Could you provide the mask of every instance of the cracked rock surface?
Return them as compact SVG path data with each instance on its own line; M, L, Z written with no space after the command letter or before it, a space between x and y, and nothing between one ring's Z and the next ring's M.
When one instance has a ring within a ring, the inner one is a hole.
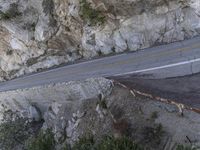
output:
M200 0L123 0L119 1L115 0L65 0L4 0L0 0L0 80L4 80L16 77L25 74L38 71L65 63L75 61L82 58L91 58L97 56L128 51L133 51L161 44L187 39L200 34ZM94 20L89 12L92 12L98 20ZM87 5L90 11L83 11ZM85 5L82 4L84 1Z

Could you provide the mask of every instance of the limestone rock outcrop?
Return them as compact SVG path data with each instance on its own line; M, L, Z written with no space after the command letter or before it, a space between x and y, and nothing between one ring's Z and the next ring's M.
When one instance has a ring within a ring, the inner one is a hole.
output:
M112 0L50 0L0 0L0 80L8 79L28 73L34 72L43 69L84 58L91 58L96 56L122 52L129 50L133 51L161 44L182 40L196 36L200 34L200 1L198 0Z

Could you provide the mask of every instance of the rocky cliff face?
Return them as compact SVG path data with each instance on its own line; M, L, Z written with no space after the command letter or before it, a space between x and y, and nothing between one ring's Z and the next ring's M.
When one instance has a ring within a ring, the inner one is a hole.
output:
M10 78L47 68L64 63L77 60L83 58L90 58L96 56L104 55L112 53L117 53L129 50L133 51L164 43L168 43L193 37L200 34L200 0L108 0L47 0L0 0L0 74L1 80Z

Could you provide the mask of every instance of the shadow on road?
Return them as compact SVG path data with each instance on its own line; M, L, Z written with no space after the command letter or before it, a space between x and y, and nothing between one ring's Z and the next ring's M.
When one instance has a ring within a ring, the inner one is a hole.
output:
M200 74L197 74L188 76L181 77L162 79L145 79L142 77L133 75L129 75L116 77L109 77L109 79L113 79L125 85L131 89L135 89L140 91L143 92L148 93L152 95L157 96L168 99L170 99L178 103L181 103L190 107L200 109Z

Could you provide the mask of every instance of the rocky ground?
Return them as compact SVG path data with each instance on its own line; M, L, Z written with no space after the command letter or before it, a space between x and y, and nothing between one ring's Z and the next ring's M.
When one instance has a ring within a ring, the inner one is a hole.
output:
M165 43L168 43L193 37L199 35L200 31L200 4L199 0L113 0L64 0L0 0L0 80L5 80L28 73L34 72L69 62L75 61L79 59L88 58L127 51L128 50L133 51Z
M193 146L200 146L200 115L192 111L183 109L183 112L175 105L163 103L141 95L129 90L124 86L116 82L102 78L96 78L83 81L79 81L59 84L22 90L12 91L0 93L1 107L1 111L10 110L24 118L29 118L30 121L42 122L42 130L50 129L52 130L56 143L57 150L62 147L63 143L73 144L81 137L88 135L93 135L95 139L99 139L105 135L111 135L116 138L127 136L132 140L149 149L156 150L174 150L178 144Z

